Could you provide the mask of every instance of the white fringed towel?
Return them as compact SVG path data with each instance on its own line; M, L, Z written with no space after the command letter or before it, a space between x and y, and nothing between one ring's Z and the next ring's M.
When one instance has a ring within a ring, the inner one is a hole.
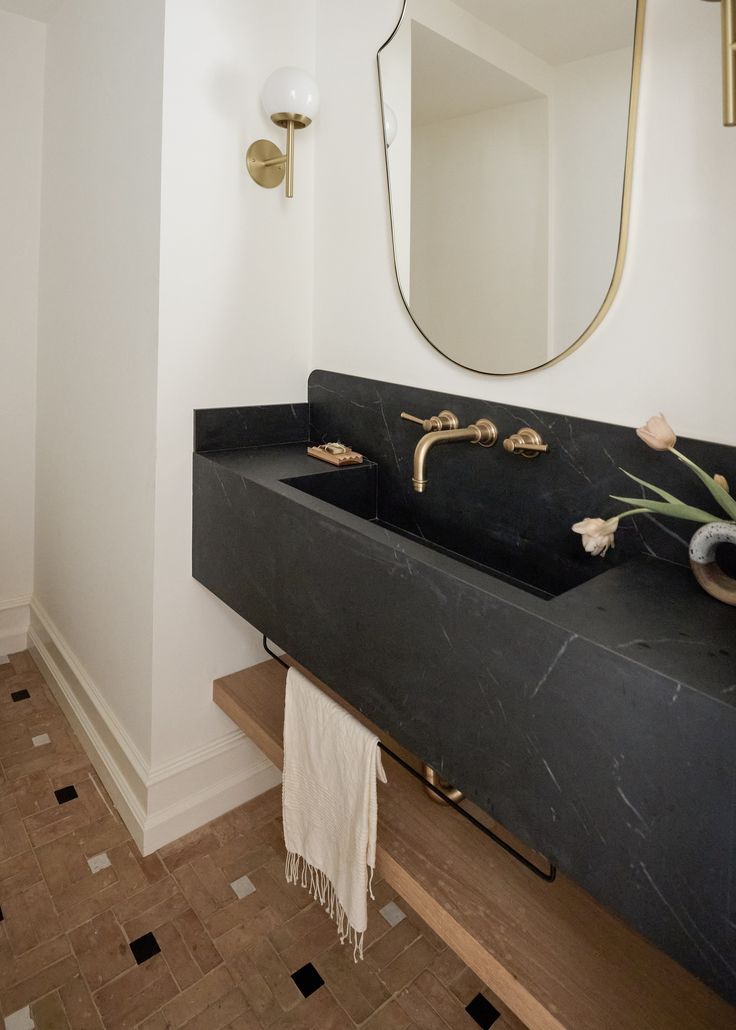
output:
M341 941L354 944L354 958L362 957L363 935L367 925L367 898L375 865L377 816L377 777L386 782L377 737L293 667L287 673L284 731L283 812L287 881L305 886L336 922Z

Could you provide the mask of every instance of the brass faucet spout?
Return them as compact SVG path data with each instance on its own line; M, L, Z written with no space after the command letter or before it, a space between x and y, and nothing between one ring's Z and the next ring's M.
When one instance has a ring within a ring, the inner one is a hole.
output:
M427 456L432 447L439 444L469 441L477 442L480 436L480 431L478 427L472 426L462 429L432 431L425 434L417 444L414 455L412 483L415 491L419 493L424 492L427 482L425 467Z
M479 443L483 446L490 447L497 441L497 431L495 425L487 419L482 419L467 428L461 428L431 431L422 436L417 444L414 454L412 484L416 493L424 493L427 483L426 470L426 462L429 452L435 445L450 443L469 442L473 444Z

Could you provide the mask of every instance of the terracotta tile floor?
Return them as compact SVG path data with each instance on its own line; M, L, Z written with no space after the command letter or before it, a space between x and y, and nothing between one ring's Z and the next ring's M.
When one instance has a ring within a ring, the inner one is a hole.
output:
M142 858L29 654L0 657L0 1009L7 1030L121 1030L125 1028L209 1030L340 1030L357 1026L371 1030L472 1030L477 1027L516 1028L519 1022L493 1011L500 1006L480 982L384 882L375 884L363 963L354 964L351 949L340 946L332 923L303 889L285 884L278 787L147 857Z

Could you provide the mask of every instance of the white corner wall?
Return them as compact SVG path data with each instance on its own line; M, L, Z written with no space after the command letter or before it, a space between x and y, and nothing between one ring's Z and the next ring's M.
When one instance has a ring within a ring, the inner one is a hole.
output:
M246 175L244 154L251 140L265 136L284 146L284 133L265 116L258 101L263 82L274 69L289 64L314 72L314 3L295 0L266 5L258 0L178 0L167 5L165 45L157 446L153 683L152 778L159 781L150 798L148 825L174 827L181 833L278 782L278 772L211 702L212 679L263 660L260 639L251 627L191 578L192 413L195 408L305 400L312 341L313 254L313 152L319 138L321 114L310 128L296 135L295 198L286 201L282 189L262 190ZM323 108L335 102L328 93Z
M576 353L554 367L522 376L494 378L465 371L440 356L419 336L402 304L393 270L374 54L396 25L401 0L377 0L370 4L317 0L317 74L325 98L316 155L315 366L392 381L633 425L662 408L680 433L736 445L736 423L733 418L733 384L736 380L736 349L733 344L733 290L736 205L733 201L736 133L721 126L719 18L712 5L688 0L649 0L628 262L618 298L603 325Z
M549 188L549 105L546 97L492 108L464 116L415 126L412 131L411 235L411 310L422 330L445 349L451 346L464 366L484 367L490 341L497 341L499 370L535 366L546 360L548 342ZM503 241L503 246L489 247L489 239ZM458 159L461 154L462 171L459 176Z
M0 655L24 649L26 644L33 573L36 366L38 269L39 257L45 25L0 10L0 234L0 381L3 387L0 402Z
M68 0L48 28L41 248L38 452L35 587L30 630L31 645L144 854L277 783L280 774L211 702L212 679L261 660L260 640L250 627L191 578L192 409L304 399L312 342L314 129L297 137L296 197L288 202L280 191L263 191L246 176L244 154L251 139L284 135L263 114L258 98L263 80L280 64L314 68L314 6L293 1L268 10L256 0L154 0Z
M115 773L132 767L140 780L150 756L156 367L157 356L161 125L164 0L67 0L47 28L39 322L37 506L32 646L67 692L66 703L106 754Z

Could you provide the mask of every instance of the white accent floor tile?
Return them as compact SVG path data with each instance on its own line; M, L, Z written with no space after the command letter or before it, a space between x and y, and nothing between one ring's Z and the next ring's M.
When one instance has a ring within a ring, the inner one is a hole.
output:
M11 1014L5 1018L4 1022L5 1030L35 1030L35 1024L30 1015L30 1009L27 1005L26 1007Z
M34 747L38 747L46 745L51 743L51 740L48 734L45 733L32 737L32 742Z
M0 655L0 665L7 664L11 663L8 657L3 655Z
M395 902L391 901L379 910L380 914L391 927L395 926L406 918L405 914Z
M248 876L243 876L229 884L239 899L242 899L255 892L256 888Z
M111 866L111 862L106 852L104 852L87 859L88 866L93 874Z

